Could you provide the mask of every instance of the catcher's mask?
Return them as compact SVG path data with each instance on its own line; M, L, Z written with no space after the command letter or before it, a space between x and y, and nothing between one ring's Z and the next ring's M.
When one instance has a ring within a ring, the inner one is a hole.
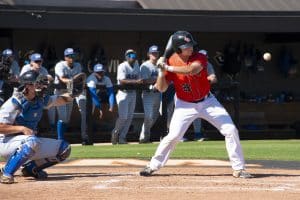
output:
M27 85L34 85L35 87L36 96L40 97L44 95L47 87L48 85L48 81L47 76L40 75L39 73L33 70L31 70L24 73L24 74L20 76L20 84L18 88L18 91L23 93L25 96L28 92L26 86Z

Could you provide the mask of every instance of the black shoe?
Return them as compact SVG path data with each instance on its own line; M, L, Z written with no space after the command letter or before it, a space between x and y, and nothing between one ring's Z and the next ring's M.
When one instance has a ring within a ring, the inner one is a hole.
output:
M42 170L37 170L39 171L34 170L30 171L27 170L25 166L21 171L23 177L34 177L35 179L44 180L42 179L47 179L48 175L47 172L46 172Z
M140 176L151 176L154 171L155 170L153 170L148 166L147 166L141 171L140 172Z
M114 145L119 143L119 132L115 130L112 132L111 141L111 143Z
M91 140L85 139L87 140L83 140L82 143L83 146L88 145L93 145L93 142L89 141Z
M139 140L139 144L143 144L150 143L152 142L150 140L142 139L143 140Z

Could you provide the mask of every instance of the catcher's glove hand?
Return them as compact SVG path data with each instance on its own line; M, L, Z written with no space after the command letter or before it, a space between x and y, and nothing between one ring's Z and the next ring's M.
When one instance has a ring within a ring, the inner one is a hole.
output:
M84 91L86 79L86 74L84 73L80 73L76 75L66 84L67 88L67 92L65 93L60 95L60 96L69 97L73 97L71 98L78 97Z

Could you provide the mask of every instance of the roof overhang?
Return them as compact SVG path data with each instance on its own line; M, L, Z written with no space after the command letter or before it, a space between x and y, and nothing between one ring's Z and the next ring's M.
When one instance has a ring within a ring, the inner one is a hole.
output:
M71 4L64 4L64 6L39 4L37 5L29 5L28 2L32 2L33 0L26 0L27 4L17 5L13 6L5 4L0 4L0 28L5 28L12 29L16 28L27 29L56 29L79 30L123 31L172 31L182 29L192 31L217 32L300 32L300 13L298 10L280 11L254 11L246 10L242 11L232 10L195 10L180 9L174 10L161 6L161 9L154 9L154 6L144 5L145 1L149 4L155 0L119 1L97 1L98 2L106 2L106 4L95 4L94 8L90 3L95 1L80 1L74 0L73 7L67 6ZM81 8L76 2L90 2ZM163 4L172 0L160 0ZM175 2L190 2L191 0L181 1L173 0ZM218 0L206 0L206 2L211 1L215 2ZM259 0L262 1L278 1L276 0ZM228 0L229 3L238 0ZM39 3L44 1L34 0ZM283 1L294 1L292 0L280 0ZM60 0L63 2L69 1L67 0ZM253 2L258 0L247 0ZM5 0L9 2L14 0ZM113 4L117 2L118 6ZM204 0L196 0L200 2Z
M296 11L300 11L300 5L299 0L137 0L141 6L145 9L171 10L186 10L209 11L250 11L271 12L284 11L289 12Z

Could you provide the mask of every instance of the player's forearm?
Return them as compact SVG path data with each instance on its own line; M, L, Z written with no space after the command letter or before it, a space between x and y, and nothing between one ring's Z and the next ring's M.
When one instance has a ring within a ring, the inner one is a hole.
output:
M160 72L160 74L157 79L156 82L155 87L158 91L163 92L165 92L166 91L168 87L168 83L166 79L165 78L164 74L163 73L165 72Z
M156 80L157 79L145 79L143 80L144 84L155 84Z
M181 67L173 66L165 65L165 69L168 71L175 73L184 74L198 74L203 68L201 64L197 63L192 63L191 65L185 66L179 66Z
M15 125L5 124L0 124L0 133L6 135L18 133L23 132L24 127L22 126Z
M73 99L70 95L70 97L66 96L59 96L56 101L56 106L59 106L64 105L73 101Z
M133 79L122 79L124 80L120 80L120 82L122 85L131 84L137 84L137 81L139 80Z
M109 87L111 88L107 88L107 92L109 97L109 104L111 109L112 109L115 103L115 99L114 94L113 87Z
M95 106L100 109L101 107L101 105L99 97L98 97L96 88L88 87L88 89L92 98L92 101Z
M61 96L53 95L49 98L53 98L55 100L51 101L51 103L46 106L45 109L49 109L51 107L61 106L71 102L73 101L73 99L70 95L69 97L67 96Z
M62 81L64 83L69 83L71 80L68 78L63 78L61 77L59 78L61 82Z

